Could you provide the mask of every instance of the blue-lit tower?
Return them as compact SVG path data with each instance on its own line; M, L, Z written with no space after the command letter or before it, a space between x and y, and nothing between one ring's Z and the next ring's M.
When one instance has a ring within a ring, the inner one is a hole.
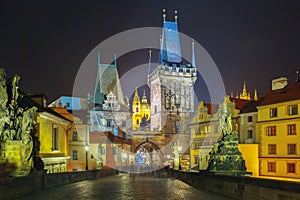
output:
M180 121L176 121L176 130L184 124L186 120L190 119L191 114L194 112L194 85L197 78L197 69L195 65L194 44L192 40L192 64L183 64L181 53L179 33L178 34L177 11L175 11L175 21L167 21L165 11L164 9L163 18L163 29L160 41L160 46L161 46L158 66L153 71L149 68L148 83L150 88L151 114L151 129L159 131L163 128L168 120L167 115L180 116Z

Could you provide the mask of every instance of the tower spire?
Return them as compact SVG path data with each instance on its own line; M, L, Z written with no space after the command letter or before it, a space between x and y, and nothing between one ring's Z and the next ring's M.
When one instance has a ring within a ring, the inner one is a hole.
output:
M175 13L174 19L175 17L175 21L177 24L177 19L178 17L177 12L178 14L177 10L174 10L174 15Z
M258 99L257 90L255 88L254 93L254 100L257 101Z
M149 57L148 70L148 75L150 75L151 71L151 57L152 51L150 46L149 51Z
M194 46L194 39L192 39L192 64L191 62L192 66L192 67L196 67L195 59Z

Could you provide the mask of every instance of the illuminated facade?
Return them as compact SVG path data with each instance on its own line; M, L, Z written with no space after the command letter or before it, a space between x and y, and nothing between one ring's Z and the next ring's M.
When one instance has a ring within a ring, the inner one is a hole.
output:
M37 135L40 141L40 149L39 154L41 158L44 163L44 168L48 173L52 173L65 172L68 170L68 164L70 157L68 153L68 141L67 139L68 131L72 126L73 121L69 119L49 108L45 105L36 103L35 105L38 109L37 114ZM40 97L35 99L44 99L44 97ZM36 101L41 103L46 101Z
M95 107L89 110L90 122L90 131L107 132L111 132L118 136L118 129L122 129L124 133L129 130L130 124L129 118L130 118L128 101L124 99L116 64L116 57L113 64L100 64L100 52L98 55L98 69L96 82L94 91L93 102L92 102Z
M300 157L299 159L300 151L300 82L289 84L287 83L287 79L281 78L273 80L272 85L272 90L265 95L260 103L257 107L258 111L257 131L260 137L259 160L260 169L259 174L262 176L287 177L292 178L300 178L299 174L300 172Z
M143 91L142 102L140 99L137 88L135 94L133 101L132 102L132 130L136 130L140 128L140 126L146 127L149 122L150 118L150 105L148 102L146 95L145 90Z
M194 44L192 41L192 64L183 64L181 53L180 45L177 22L177 17L175 14L175 21L166 21L166 17L164 13L163 26L163 31L160 43L161 46L159 58L159 65L152 72L150 64L149 67L148 83L150 90L151 118L151 130L161 131L166 122L168 114L177 114L181 117L180 121L176 122L177 129L183 128L181 129L184 130L185 122L190 119L190 115L194 112L194 85L197 78L197 69L195 65L194 48Z
M193 119L191 124L188 125L191 130L191 144L190 148L191 166L192 169L201 170L206 170L208 165L209 156L209 152L210 152L214 145L219 139L221 135L221 131L219 127L219 113L222 109L222 104L218 105L206 104L202 101L199 101L197 113ZM228 105L228 111L232 113L232 124L233 130L238 131L238 117L239 111L236 107L242 107L246 102L226 96L224 100Z

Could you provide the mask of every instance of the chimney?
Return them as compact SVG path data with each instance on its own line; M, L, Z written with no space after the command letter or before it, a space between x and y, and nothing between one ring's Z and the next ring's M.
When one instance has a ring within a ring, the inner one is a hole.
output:
M285 77L282 77L274 79L272 81L272 91L283 89L288 85L288 79Z

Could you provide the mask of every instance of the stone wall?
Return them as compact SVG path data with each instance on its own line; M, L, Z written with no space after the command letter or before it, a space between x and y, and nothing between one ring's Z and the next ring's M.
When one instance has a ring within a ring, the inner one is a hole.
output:
M93 171L71 172L58 173L50 174L46 174L43 172L38 172L32 173L28 176L23 177L13 178L0 179L0 200L6 200L15 199L43 189L51 188L52 187L71 183L80 181L85 180L97 179L101 177L117 174L117 171L113 169L107 169L105 170Z
M205 190L217 193L237 199L253 200L254 199L270 199L274 200L293 199L300 199L300 183L294 182L283 181L267 179L255 178L244 176L228 176L222 175L210 174L206 172L195 173L191 172L185 172L172 170L171 172L172 176L189 184L200 190Z

